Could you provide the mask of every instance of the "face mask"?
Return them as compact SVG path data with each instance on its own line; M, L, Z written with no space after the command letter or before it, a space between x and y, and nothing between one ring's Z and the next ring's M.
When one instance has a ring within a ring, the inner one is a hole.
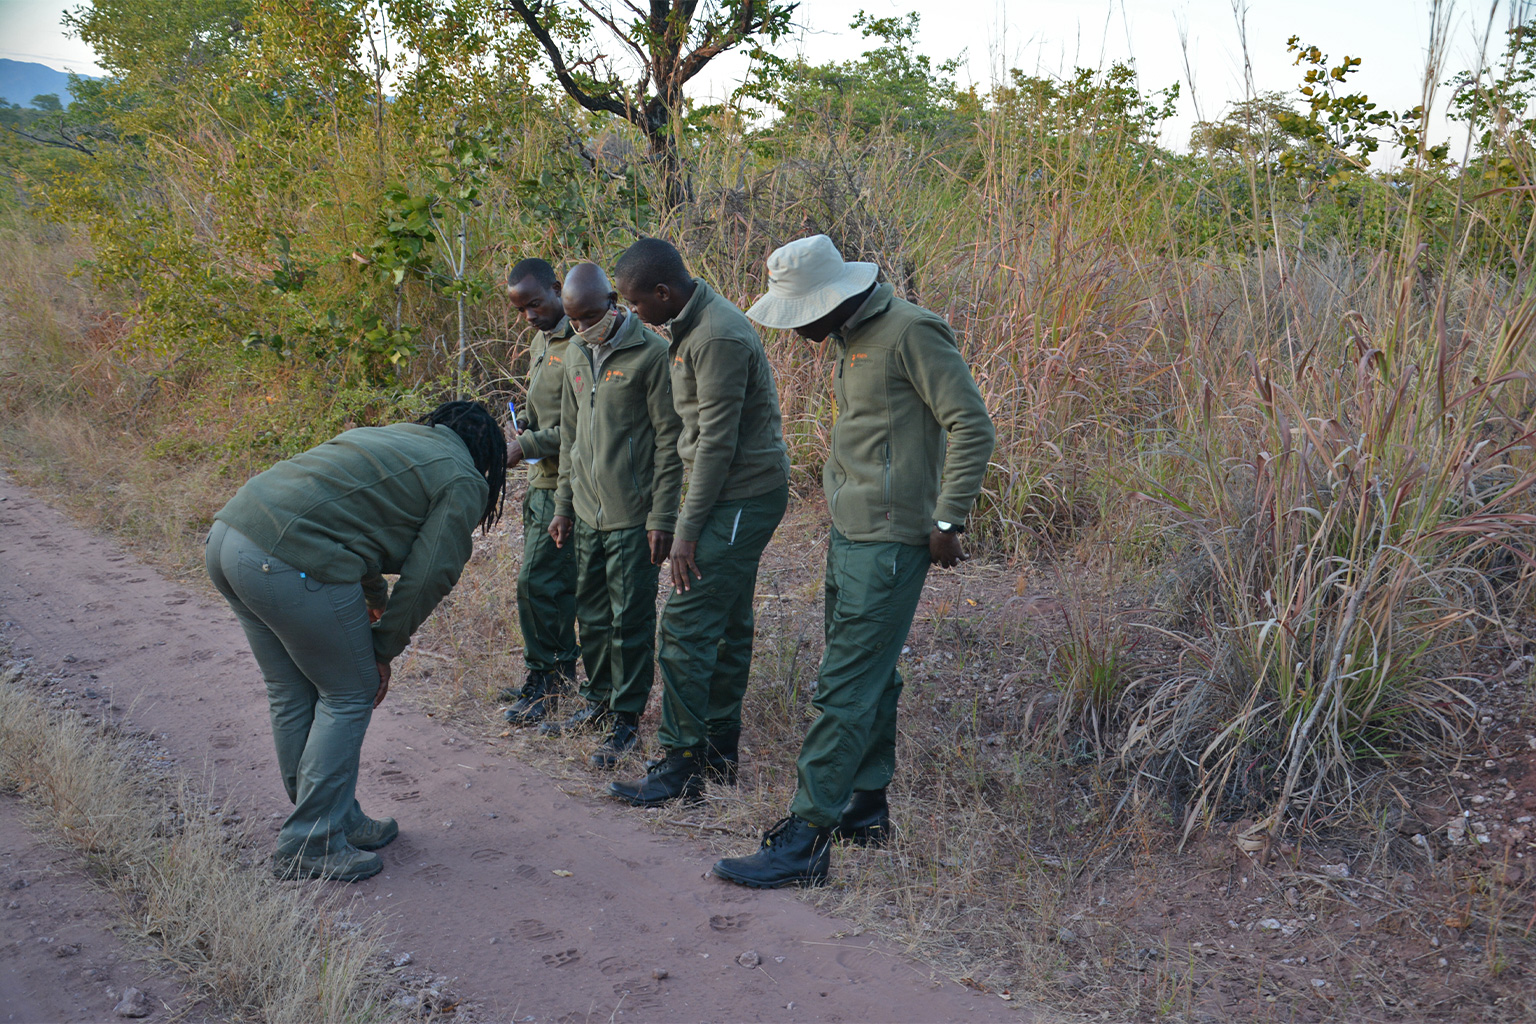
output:
M605 342L617 319L618 313L616 309L609 309L599 320L587 328L576 332L584 345L590 348Z

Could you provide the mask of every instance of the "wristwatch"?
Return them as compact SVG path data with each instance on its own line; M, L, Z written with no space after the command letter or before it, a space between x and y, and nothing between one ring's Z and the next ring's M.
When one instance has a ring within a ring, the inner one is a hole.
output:
M964 524L954 524L943 521L936 521L935 524L939 532L946 534L963 534L965 530Z

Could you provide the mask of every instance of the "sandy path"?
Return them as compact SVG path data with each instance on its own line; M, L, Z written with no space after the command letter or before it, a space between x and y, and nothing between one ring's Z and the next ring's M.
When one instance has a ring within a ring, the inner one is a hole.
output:
M392 949L411 952L418 966L456 978L453 989L481 1006L479 1017L536 1021L639 1020L672 1021L1017 1021L1016 1007L948 981L865 938L837 939L849 924L819 914L789 893L748 891L704 876L712 859L696 844L653 837L618 808L565 794L553 781L485 744L416 712L385 704L367 734L359 793L366 810L399 818L403 836L383 852L385 872L344 889L345 895L389 916ZM137 728L152 730L187 769L211 767L217 783L266 821L284 814L256 666L228 609L165 580L108 540L85 532L5 477L0 475L0 613L17 651L85 699L109 698ZM736 958L748 948L761 954L761 968L742 968Z

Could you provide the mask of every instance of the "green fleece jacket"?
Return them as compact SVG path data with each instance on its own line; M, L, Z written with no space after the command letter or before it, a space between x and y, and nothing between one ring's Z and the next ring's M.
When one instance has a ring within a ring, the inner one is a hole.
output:
M271 554L324 583L362 583L370 607L384 611L372 630L376 658L387 663L404 649L414 631L456 583L472 551L472 532L484 514L490 491L461 438L448 427L398 424L354 429L252 477L215 516ZM400 575L391 594L382 578L384 573Z
M674 531L683 471L677 447L681 425L671 397L667 342L643 326L632 311L618 324L600 374L595 372L592 354L579 339L573 339L568 350L560 423L561 453L554 514L579 517L590 526L605 531L644 526L647 531Z
M850 540L926 544L936 520L963 524L978 494L995 441L995 431L980 393L947 323L936 315L895 296L891 285L882 283L834 336L840 345L833 387L837 408L823 480L835 528Z
M738 308L696 277L694 294L671 324L671 381L674 404L682 422L678 451L689 470L689 484L675 531L678 539L696 541L715 502L740 500L766 494L788 483L789 462L773 373L757 331Z
M528 485L537 489L555 489L558 482L560 435L559 429L565 360L573 330L569 320L563 318L553 331L537 331L530 345L530 371L523 413L530 426L516 437L525 458L540 461L528 464Z

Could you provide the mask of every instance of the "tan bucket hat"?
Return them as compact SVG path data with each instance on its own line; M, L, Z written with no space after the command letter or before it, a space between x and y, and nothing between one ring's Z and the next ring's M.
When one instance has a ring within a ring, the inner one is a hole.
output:
M846 262L830 238L823 233L789 242L770 254L766 262L769 275L768 291L747 310L748 317L768 328L792 328L805 326L832 312L838 305L869 287L878 277L878 266L868 262Z

